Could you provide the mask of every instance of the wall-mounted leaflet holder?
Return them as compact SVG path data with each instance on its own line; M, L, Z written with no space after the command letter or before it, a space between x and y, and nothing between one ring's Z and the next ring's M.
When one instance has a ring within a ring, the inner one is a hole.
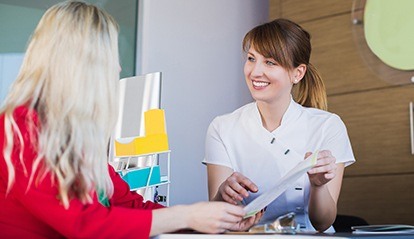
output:
M413 126L414 121L414 117L413 113L414 115L413 108L413 102L410 102L409 105L410 124L410 136L411 150L411 154L414 155L414 124Z

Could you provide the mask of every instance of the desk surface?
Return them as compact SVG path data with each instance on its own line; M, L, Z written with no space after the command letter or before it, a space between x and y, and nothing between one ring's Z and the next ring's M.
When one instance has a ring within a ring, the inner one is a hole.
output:
M213 235L207 234L164 234L154 238L155 239L240 239L238 238L245 239L316 239L321 238L325 239L327 238L323 236L307 235L290 235L270 234L264 235L252 234L248 235L244 234L217 234ZM335 237L335 239L347 239L347 237Z
M174 234L163 234L151 239L239 239L237 238L246 239L325 239L329 238L334 239L352 239L357 238L380 239L414 239L414 234L358 234L348 233L320 234L296 234L294 235L278 234L222 234L185 234L172 233Z

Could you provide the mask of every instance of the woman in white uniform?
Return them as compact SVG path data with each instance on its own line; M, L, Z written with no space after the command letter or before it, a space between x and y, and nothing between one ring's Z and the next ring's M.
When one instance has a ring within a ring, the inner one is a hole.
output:
M337 203L341 187L344 168L355 161L345 125L337 115L327 112L327 100L324 84L316 69L309 62L311 50L310 35L297 24L285 19L279 19L256 27L247 33L243 41L243 48L247 54L244 70L246 83L255 101L242 107L231 113L215 118L208 129L206 140L206 152L204 162L207 166L209 194L211 200L247 204L267 190L291 169L313 152L319 151L316 165L290 188L267 207L262 221L269 221L289 212L295 212L297 221L303 230L333 231L332 226L337 213ZM292 97L292 88L295 93Z

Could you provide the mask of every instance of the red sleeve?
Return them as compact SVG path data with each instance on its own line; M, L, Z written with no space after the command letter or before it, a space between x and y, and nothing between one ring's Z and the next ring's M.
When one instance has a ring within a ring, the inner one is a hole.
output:
M152 219L152 211L139 208L157 208L157 206L151 203L143 203L142 198L138 195L133 195L127 190L128 184L119 181L120 179L112 169L111 174L114 181L115 188L115 193L112 199L114 205L109 207L105 207L99 203L95 195L92 204L83 205L78 199L71 200L68 209L65 209L58 199L58 188L55 181L52 181L51 174L47 174L39 184L36 179L28 189L27 187L32 164L36 154L30 145L24 116L23 120L16 119L18 125L24 137L24 141L25 145L23 155L29 174L25 174L21 165L17 164L18 159L19 145L16 143L13 151L12 158L15 163L16 172L15 177L15 182L12 189L6 199L11 200L20 206L19 211L23 210L35 220L43 222L67 238L113 238L127 238L133 236L137 238L148 238L150 231ZM0 160L0 168L5 166L4 160ZM2 174L6 174L7 171L1 170ZM7 178L7 175L1 175L2 177Z
M110 175L114 185L114 194L110 200L111 205L114 206L124 207L131 208L156 209L165 207L160 204L154 203L150 201L143 202L143 197L135 192L131 192L129 186L115 171L111 166L108 166Z

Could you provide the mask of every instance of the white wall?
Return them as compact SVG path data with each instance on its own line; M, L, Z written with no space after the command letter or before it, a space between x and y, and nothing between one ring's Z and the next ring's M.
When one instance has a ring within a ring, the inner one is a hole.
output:
M250 95L244 82L243 69L243 54L241 48L241 41L246 32L255 26L268 20L268 0L141 0L139 12L137 74L144 74L161 70L163 79L161 105L165 110L171 153L171 183L170 201L171 205L208 200L206 169L201 163L204 155L204 143L205 135L208 125L215 116L230 112L244 104L251 101Z

